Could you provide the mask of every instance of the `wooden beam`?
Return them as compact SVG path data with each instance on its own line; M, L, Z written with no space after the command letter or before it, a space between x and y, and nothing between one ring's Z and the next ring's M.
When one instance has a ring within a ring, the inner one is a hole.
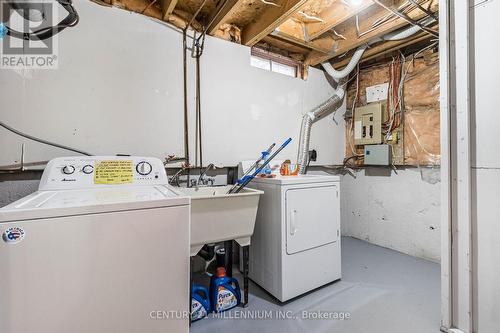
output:
M329 54L333 48L334 40L331 38L325 37L314 42L307 42L294 36L285 33L280 31L275 30L269 35L277 38L291 43L297 45L304 47L310 50L314 50L325 54Z
M264 37L269 34L298 10L307 0L282 0L278 2L279 6L273 6L265 11L251 23L245 27L242 32L242 43L249 46L256 44L260 40Z
M162 11L162 16L164 21L168 21L168 17L171 15L177 4L178 0L161 0L160 3L161 3Z
M214 34L219 28L222 24L226 23L229 18L244 0L226 0L228 1L221 0L221 1L214 11L210 16L208 23L212 22L208 29L208 34Z
M317 38L326 32L338 25L341 24L374 4L372 0L362 0L361 4L355 6L346 4L346 3L339 1L327 7L319 13L319 16L324 22L317 22L307 23L306 26L310 40Z
M258 43L254 46L260 47L258 46L262 44L262 49L273 51L271 52L276 52L276 50L269 49L269 46L274 47L282 51L287 51L283 54L287 54L288 57L291 54L300 54L302 57L302 62L310 50L299 45L297 45L281 39L279 39L271 35L265 37Z
M413 38L397 41L388 41L374 47L370 48L364 53L362 59L361 57L360 63L373 59L385 53L391 52L400 49L420 42L431 38L428 34L420 33L413 36ZM335 58L331 62L335 69L339 69L345 67L349 63L350 59L348 56L343 59L337 62Z
M328 55L323 54L317 51L311 51L305 62L308 65L315 65L328 60L336 56L347 52L376 38L401 28L405 27L409 24L402 18L396 18L383 24L378 29L368 32L359 38L354 18L353 17L336 28L337 32L346 38L346 40L337 40L338 44L334 52ZM371 27L372 23L380 17L389 13L383 8L378 6L376 7L370 7L370 9L360 14L359 23L360 27L360 31L368 31ZM409 17L415 20L420 19L426 15L420 10L416 8L407 13ZM438 0L427 0L428 8L433 12L438 11ZM392 0L384 0L384 3L388 4L395 3ZM396 4L401 2L396 0Z

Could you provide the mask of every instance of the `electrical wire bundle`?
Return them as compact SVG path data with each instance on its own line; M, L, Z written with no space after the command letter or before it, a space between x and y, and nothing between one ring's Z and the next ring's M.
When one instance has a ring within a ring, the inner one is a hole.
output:
M387 101L387 120L382 125L382 133L386 135L386 138L397 128L401 125L402 119L403 103L402 88L404 81L402 74L404 59L401 62L401 58L393 59L389 66L389 81Z

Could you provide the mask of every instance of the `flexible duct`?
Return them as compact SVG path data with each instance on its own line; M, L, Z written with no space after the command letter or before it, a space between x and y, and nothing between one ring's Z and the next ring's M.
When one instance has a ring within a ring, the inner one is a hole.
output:
M299 174L305 174L307 165L310 139L311 128L313 123L338 109L342 104L345 93L344 89L339 86L331 97L323 103L304 115L302 121L300 136L298 156Z
M337 81L348 76L354 69L368 47L373 44L382 41L393 41L405 39L413 35L422 29L418 26L413 26L406 29L394 32L389 33L379 38L372 39L367 43L357 48L348 64L344 69L340 70L335 70L332 65L328 62L322 63L322 66L325 70L331 77ZM422 24L426 26L436 21L432 18L427 18Z
M368 46L367 44L366 44L359 47L354 53L351 59L344 69L340 70L335 70L332 65L328 62L322 63L322 66L325 70L331 77L337 81L348 76L356 66L359 61L364 53Z
M314 109L303 116L301 127L297 162L300 174L305 174L308 162L308 159L311 128L313 123L338 109L342 104L345 93L344 89L340 85L329 99ZM401 40L410 37L422 29L418 26L414 26L400 31L390 33L379 38L376 38L361 46L356 50L347 66L341 70L335 70L329 62L322 63L322 66L329 75L337 82L347 77L354 69L369 46L380 41L388 41ZM429 18L422 23L426 26L436 21L432 18Z
M387 41L392 41L405 39L413 35L422 30L420 27L415 25L409 28L402 30L389 33L380 38L382 39L380 40ZM435 22L435 18L428 18L422 22L422 25L425 26L429 25Z

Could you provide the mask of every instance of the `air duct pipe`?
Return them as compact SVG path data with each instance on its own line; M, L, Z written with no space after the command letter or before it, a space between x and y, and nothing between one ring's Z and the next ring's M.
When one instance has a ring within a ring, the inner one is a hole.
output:
M340 83L333 95L326 101L314 109L303 116L301 127L297 162L299 166L299 174L305 174L308 162L310 136L312 124L318 120L337 110L342 104L344 97L345 91ZM322 66L325 70L334 80L338 82L348 76L356 66L364 53L369 46L380 41L392 41L405 39L413 35L421 30L421 26L414 26L400 31L390 33L378 38L376 38L361 46L356 50L347 66L341 70L335 70L329 62L322 63ZM429 18L423 22L424 27L436 21L435 18Z
M391 41L402 40L407 38L415 34L421 30L421 26L413 26L403 30L389 33L379 38L376 38L359 47L354 53L350 61L343 70L335 70L332 65L328 62L322 63L322 66L325 70L331 77L337 81L348 76L356 66L357 64L368 47L373 44L382 41ZM429 18L422 23L425 27L426 26L436 21L432 18Z
M299 172L301 174L305 174L308 160L311 127L313 123L333 112L341 106L344 98L345 92L343 87L339 86L331 97L326 101L314 109L303 116L300 135L298 158Z
M351 73L358 63L364 53L368 47L368 43L359 47L354 53L351 59L344 69L340 70L335 70L331 64L328 61L321 64L323 67L330 76L337 82L341 79L347 77Z

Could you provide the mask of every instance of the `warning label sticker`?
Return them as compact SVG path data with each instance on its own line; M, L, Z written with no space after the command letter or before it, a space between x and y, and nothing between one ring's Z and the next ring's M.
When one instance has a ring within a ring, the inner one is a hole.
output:
M133 180L133 160L104 160L96 163L95 167L94 180L94 184L118 184L131 183Z

